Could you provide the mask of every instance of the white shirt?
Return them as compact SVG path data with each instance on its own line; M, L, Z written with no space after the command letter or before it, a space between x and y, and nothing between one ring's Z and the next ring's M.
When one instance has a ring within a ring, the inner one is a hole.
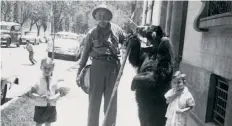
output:
M33 48L31 44L27 44L26 47L27 50L29 51L33 51Z
M42 96L43 95L54 96L56 92L59 88L58 89L58 84L56 83L58 83L57 79L52 78L54 77L49 77L49 87L50 91L48 90L47 89L47 83L45 79L45 77L43 74L39 79L37 83L36 83L34 87L35 90L34 94L35 93ZM47 101L44 99L37 98L36 100L35 98L35 105L38 106L47 106ZM56 101L53 102L52 103L51 101L50 106L54 106L56 105Z

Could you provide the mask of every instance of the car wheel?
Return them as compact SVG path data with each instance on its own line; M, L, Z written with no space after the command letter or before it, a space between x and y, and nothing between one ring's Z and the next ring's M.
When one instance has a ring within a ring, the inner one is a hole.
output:
M3 91L2 91L1 104L1 105L5 103L7 90L7 83L4 87Z
M11 39L10 38L7 40L6 47L9 47L11 43Z

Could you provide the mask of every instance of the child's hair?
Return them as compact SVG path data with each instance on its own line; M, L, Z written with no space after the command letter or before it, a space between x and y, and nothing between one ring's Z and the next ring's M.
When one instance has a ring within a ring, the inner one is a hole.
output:
M184 84L186 85L187 83L186 78L186 74L185 74L180 71L176 71L173 75L173 79L182 79Z
M45 58L41 60L41 66L40 66L42 69L42 66L50 66L54 67L55 65L54 61L50 58Z

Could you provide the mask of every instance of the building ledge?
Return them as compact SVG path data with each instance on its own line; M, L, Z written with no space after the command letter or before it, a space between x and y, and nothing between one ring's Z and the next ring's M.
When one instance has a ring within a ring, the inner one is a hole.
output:
M225 13L212 16L208 17L201 18L200 21L199 28L203 29L207 29L220 28L220 29L223 28L223 29L232 28L232 12L227 12L229 13Z

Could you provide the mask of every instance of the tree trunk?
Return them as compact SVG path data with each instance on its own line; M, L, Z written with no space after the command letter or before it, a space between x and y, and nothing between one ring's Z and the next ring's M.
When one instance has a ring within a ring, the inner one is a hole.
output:
M40 30L41 26L37 26L37 36L41 35L40 34Z
M4 17L4 21L6 21L6 17L7 17L5 13Z
M133 14L133 13L136 9L136 7L137 1L132 1L131 6L131 14Z
M17 0L14 6L14 10L13 17L14 22L20 23L19 22L19 12L21 12L21 10L19 8L19 2Z
M30 26L30 32L32 29L33 24L34 25L33 21L31 21Z

